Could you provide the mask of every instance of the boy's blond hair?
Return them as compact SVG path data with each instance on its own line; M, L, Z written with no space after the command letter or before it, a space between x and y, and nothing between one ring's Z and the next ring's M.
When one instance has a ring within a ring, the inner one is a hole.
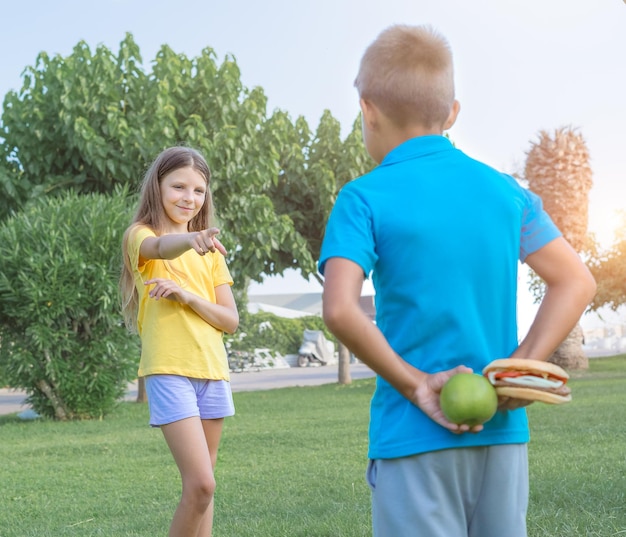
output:
M360 98L370 101L395 123L402 127L412 124L418 124L427 128L439 128L447 121L454 99L454 84L452 54L447 40L430 26L418 26L394 25L383 31L367 49L362 58L358 74L354 84L358 91Z

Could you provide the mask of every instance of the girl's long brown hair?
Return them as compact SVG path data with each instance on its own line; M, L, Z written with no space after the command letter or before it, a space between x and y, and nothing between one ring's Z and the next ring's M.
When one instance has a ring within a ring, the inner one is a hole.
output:
M138 207L131 223L124 234L122 242L123 265L119 284L122 302L121 306L125 324L131 332L137 332L138 294L134 280L133 269L128 252L128 238L133 229L140 225L149 226L158 237L165 231L166 215L163 207L161 193L161 183L164 177L178 169L191 167L205 178L207 185L207 191L204 204L199 212L188 224L188 231L199 231L209 228L213 217L213 211L212 198L209 190L210 170L203 156L197 151L189 147L177 146L166 149L158 155L147 171L142 182Z

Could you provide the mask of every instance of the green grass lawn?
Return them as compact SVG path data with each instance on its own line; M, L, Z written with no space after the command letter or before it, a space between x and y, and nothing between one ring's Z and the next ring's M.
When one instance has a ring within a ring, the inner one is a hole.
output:
M227 420L217 470L215 537L361 537L370 535L369 492L364 480L367 443L368 407L374 384L370 379L357 381L348 386L330 385L234 394L238 415ZM147 407L126 402L104 421L61 423L46 421L21 422L16 416L0 416L0 537L129 536L165 536L180 492L179 475L159 431L147 427ZM573 402L559 407L536 404L529 408L532 436L530 452L531 491L529 517L529 537L626 536L626 354L617 357L592 360L590 370L572 375Z

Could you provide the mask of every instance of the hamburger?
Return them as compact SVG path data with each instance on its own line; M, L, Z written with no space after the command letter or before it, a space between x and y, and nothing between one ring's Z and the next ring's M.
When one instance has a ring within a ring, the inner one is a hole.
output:
M556 364L540 360L512 358L494 360L483 369L483 374L495 388L497 394L501 396L532 401L538 401L551 404L561 404L571 401L571 390L566 384L569 377L568 373Z

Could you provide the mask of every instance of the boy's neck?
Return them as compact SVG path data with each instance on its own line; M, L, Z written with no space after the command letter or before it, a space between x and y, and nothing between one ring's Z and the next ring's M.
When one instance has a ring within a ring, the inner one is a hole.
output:
M426 126L416 122L406 125L400 125L380 110L377 105L366 99L360 98L360 105L362 113L363 134L367 149L374 161L380 163L391 150L410 139L431 135L441 135L454 124L460 109L459 103L455 100L450 109L448 117L445 121L434 126Z
M409 140L414 138L432 135L443 135L443 132L439 129L432 129L426 128L420 125L414 125L401 128L391 125L389 125L382 137L384 141L384 152L383 159L387 154L400 145Z

